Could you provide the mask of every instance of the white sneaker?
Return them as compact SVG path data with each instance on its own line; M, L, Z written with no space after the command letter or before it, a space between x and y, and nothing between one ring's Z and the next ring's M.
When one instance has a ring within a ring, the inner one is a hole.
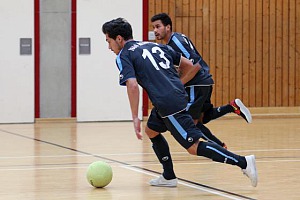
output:
M246 169L242 169L243 174L247 176L251 181L252 186L255 187L257 186L258 178L257 172L256 168L255 157L254 155L249 155L251 156L245 156L247 164L247 165Z
M160 176L154 179L150 180L149 184L152 186L163 187L175 187L177 186L177 182L178 182L177 178L169 180L166 180L161 174Z
M243 118L248 122L246 123L252 123L252 116L249 110L243 103L240 99L236 99L232 101L231 100L230 104L233 108L234 109L234 113L235 113Z

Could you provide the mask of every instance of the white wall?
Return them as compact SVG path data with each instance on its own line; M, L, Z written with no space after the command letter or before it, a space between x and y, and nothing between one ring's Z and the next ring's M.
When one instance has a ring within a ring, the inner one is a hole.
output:
M0 123L11 123L34 122L34 54L33 56L34 48L34 0L0 0L0 42L1 46L0 51ZM32 38L32 55L20 55L20 38Z
M131 113L126 91L126 87L119 86L119 72L116 66L115 61L116 55L108 49L108 45L105 40L105 35L101 32L102 24L110 20L118 17L122 17L128 20L131 24L133 29L134 39L138 40L142 40L142 0L137 0L77 0L77 38L91 38L91 55L79 55L79 47L77 51L77 121L104 121L127 120L131 120ZM142 116L142 105L140 103L140 117ZM142 91L140 90L141 95L140 100L142 104Z

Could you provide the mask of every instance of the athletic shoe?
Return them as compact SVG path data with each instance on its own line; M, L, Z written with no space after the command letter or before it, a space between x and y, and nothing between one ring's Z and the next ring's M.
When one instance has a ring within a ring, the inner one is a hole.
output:
M160 176L154 179L150 180L149 184L152 186L163 187L176 187L177 185L177 178L169 180L166 180L161 174Z
M252 117L250 112L246 106L244 105L240 99L236 99L232 101L231 100L230 104L233 108L234 110L234 114L235 112L238 116L239 115L244 118L247 122L247 123L251 123L252 121Z
M255 156L253 155L249 155L251 156L245 156L246 162L247 162L247 166L246 169L242 169L243 174L247 176L251 181L251 185L254 187L258 186L257 185L258 179L257 171L256 169Z

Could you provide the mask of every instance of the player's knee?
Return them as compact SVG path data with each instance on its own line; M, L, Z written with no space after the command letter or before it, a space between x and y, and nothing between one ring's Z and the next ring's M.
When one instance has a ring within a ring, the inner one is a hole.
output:
M197 155L197 150L199 141L198 141L196 142L192 145L192 146L187 149L188 153L192 155Z
M203 123L203 121L204 113L202 112L198 120L198 122Z
M199 120L197 119L195 119L193 120L195 125L197 124Z
M147 126L146 125L145 131L146 135L150 138L153 138L157 136L158 134L159 136L159 132L157 132L151 129Z

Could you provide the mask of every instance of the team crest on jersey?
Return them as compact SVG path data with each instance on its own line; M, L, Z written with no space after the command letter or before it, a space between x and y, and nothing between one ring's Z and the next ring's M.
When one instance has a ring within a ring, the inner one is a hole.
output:
M148 43L150 42L139 42L133 45L128 49L129 51L133 51L138 47Z

